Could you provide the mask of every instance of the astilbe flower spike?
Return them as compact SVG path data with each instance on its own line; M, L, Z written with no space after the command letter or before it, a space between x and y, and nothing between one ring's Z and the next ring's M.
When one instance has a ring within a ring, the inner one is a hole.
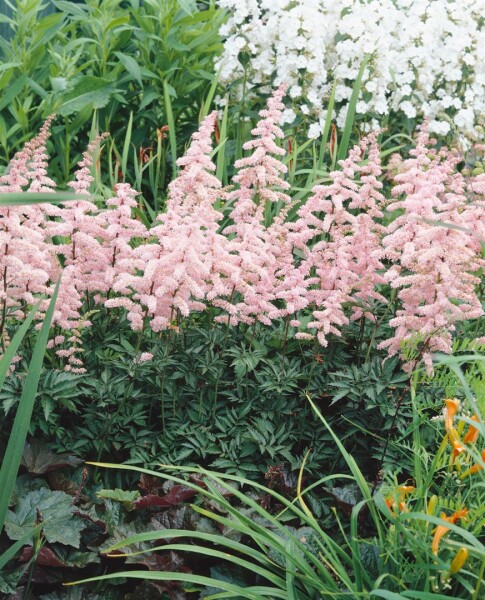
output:
M128 317L134 330L142 329L146 319L155 332L171 327L178 313L185 317L192 311L205 309L205 298L221 278L234 276L230 263L231 258L226 248L227 239L217 232L222 215L213 207L221 192L221 182L212 174L216 167L209 156L212 150L212 134L215 127L216 113L214 112L203 121L198 131L193 136L189 151L176 162L182 168L178 177L170 184L167 211L157 217L158 224L150 230L150 235L156 242L143 245L135 250L134 257L144 265L137 273L129 272L119 273L112 288L121 295L105 303L109 307L122 306L128 310Z
M2 349L8 344L6 325L7 319L14 318L21 320L40 294L48 296L51 290L50 279L56 268L57 262L45 228L44 205L0 206L0 333ZM49 192L55 187L55 183L47 176L47 164L46 143L49 136L52 116L45 123L37 135L24 146L13 158L4 175L0 177L0 193L9 192L17 193L26 191ZM41 303L37 318L42 319L42 312L47 308L48 298Z
M313 311L313 319L307 327L315 330L320 345L327 346L329 334L340 336L342 327L348 324L350 318L357 319L363 316L374 319L368 305L373 299L385 303L385 298L376 290L376 286L383 283L380 241L382 229L374 219L381 218L384 198L381 192L382 185L378 178L381 174L380 158L375 134L371 134L351 150L347 159L340 161L340 170L330 173L334 182L329 185L318 185L313 188L313 194L299 210L296 222L289 227L289 240L293 247L305 255L298 268L306 282L306 298ZM346 304L353 305L353 314L349 318L344 309ZM310 337L308 332L298 332L297 337ZM368 155L367 164L362 164L366 151Z
M471 222L470 208L465 195L466 186L462 175L454 169L459 160L445 148L438 152L429 148L432 143L424 125L418 136L416 148L410 152L412 157L404 162L404 171L395 177L398 184L392 191L396 200L388 207L389 211L399 210L403 213L389 224L383 241L385 257L394 263L386 274L386 280L397 290L400 306L390 324L395 330L394 336L380 344L380 348L387 348L390 355L401 353L403 344L419 337L423 345L421 352L428 371L432 373L432 352L450 353L452 349L452 333L457 322L480 317L484 313L475 289L480 280L475 274L485 263L479 256L480 248L479 240L463 229ZM405 366L406 371L413 368L415 360L409 360Z
M137 268L142 268L142 264L137 261L132 243L135 239L140 241L148 236L148 230L142 222L132 216L133 209L137 207L136 197L138 193L127 182L114 185L115 196L106 201L107 210L103 211L100 215L103 225L103 246L107 253L107 260L105 264L103 289L99 291L106 292L106 299L110 298L114 283L119 275L129 272L134 273Z
M267 108L260 111L261 118L252 132L253 138L243 145L244 150L253 150L251 155L235 162L237 173L233 178L238 187L227 194L227 200L235 205L230 215L232 224L224 229L224 235L230 236L229 249L235 258L239 276L232 280L230 289L226 287L225 294L227 300L218 299L213 303L228 312L228 317L220 316L219 320L228 320L232 325L239 322L252 323L257 320L269 325L272 319L267 315L276 309L273 303L275 296L275 274L278 269L277 257L281 240L267 229L265 222L265 210L268 205L279 203L288 204L292 199L284 192L290 185L280 176L288 170L279 158L286 153L284 149L277 145L275 140L285 137L280 127L284 108L282 100L287 86L281 85L268 100Z
M69 347L57 350L57 355L69 359L65 369L78 373L85 372L78 354L82 351L80 338L82 329L91 325L90 320L81 314L84 302L90 292L105 291L104 273L108 263L108 252L101 243L104 236L103 218L99 214L98 208L90 199L68 202L64 207L51 207L50 212L56 219L49 222L49 231L51 235L61 236L66 242L55 246L59 258L63 265L62 280L53 317L53 325L58 326L65 332L71 332L67 341L63 335L58 335L50 342L50 346L57 345L65 341L69 342ZM67 183L76 194L89 196L89 189L93 179L90 170L93 164L93 156L100 143L108 135L104 133L97 136L89 145L78 165L74 181Z

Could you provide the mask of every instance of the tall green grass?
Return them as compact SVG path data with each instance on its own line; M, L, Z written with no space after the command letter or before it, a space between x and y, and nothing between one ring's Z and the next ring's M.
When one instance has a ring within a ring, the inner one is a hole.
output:
M35 344L17 411L0 470L0 533L3 528L6 515L14 487L33 410L44 356L47 345L50 327L60 284L60 279L55 289ZM37 311L39 304L33 307L28 316L16 333L0 362L0 384L2 386L13 358L23 339L27 333Z

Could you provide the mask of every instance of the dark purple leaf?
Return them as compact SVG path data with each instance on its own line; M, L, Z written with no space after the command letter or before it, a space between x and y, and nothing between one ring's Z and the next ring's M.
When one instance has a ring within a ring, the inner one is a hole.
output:
M50 450L45 442L35 439L25 444L21 462L21 465L27 468L28 472L32 474L41 475L64 468L72 468L82 464L82 460L72 455L66 453L62 454L56 454Z
M135 509L140 509L150 507L158 507L167 508L176 506L187 500L191 499L196 495L196 491L185 486L181 485L174 485L166 495L160 496L150 494L139 499L134 502Z
M53 551L47 546L43 546L39 551L36 558L36 564L38 565L52 567L58 567L62 568L67 566L64 562L60 561ZM21 555L19 559L20 562L27 562L31 560L33 556L33 547L29 546L24 548Z

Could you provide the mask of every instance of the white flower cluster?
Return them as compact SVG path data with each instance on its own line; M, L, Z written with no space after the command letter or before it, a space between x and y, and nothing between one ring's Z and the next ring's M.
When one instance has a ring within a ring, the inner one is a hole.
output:
M244 75L241 52L249 58L247 68L248 86L276 86L285 81L289 86L289 95L294 101L294 109L317 120L308 130L309 137L319 137L326 115L325 109L334 80L336 80L336 120L338 127L344 124L352 88L365 54L372 57L364 73L362 91L357 107L357 114L367 116L368 127L376 127L379 116L400 112L410 118L425 115L431 119L430 132L446 134L452 125L468 136L475 137L477 124L484 125L485 113L485 0L218 0L219 6L228 9L229 18L220 30L224 40L224 51L216 67L221 69L220 80L226 84L236 81ZM292 122L296 113L290 108L285 116L286 122Z

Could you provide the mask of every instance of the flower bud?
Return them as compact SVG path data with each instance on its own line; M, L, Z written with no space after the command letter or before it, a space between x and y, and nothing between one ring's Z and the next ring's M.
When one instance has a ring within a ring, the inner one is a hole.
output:
M464 565L468 558L469 552L467 548L461 547L457 552L451 563L450 568L450 574L457 573Z
M428 503L427 510L427 514L430 515L434 515L435 513L438 502L438 497L437 495L433 495L430 499Z

